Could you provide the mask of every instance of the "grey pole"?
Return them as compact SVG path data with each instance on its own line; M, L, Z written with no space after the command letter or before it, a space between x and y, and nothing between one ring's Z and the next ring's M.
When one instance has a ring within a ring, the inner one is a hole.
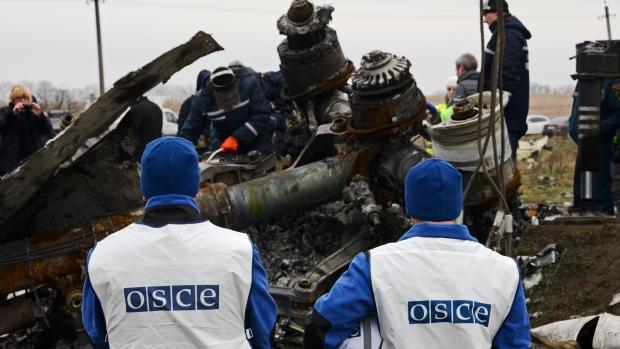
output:
M93 0L95 5L96 27L97 34L98 56L99 80L100 96L104 94L105 89L104 85L103 64L102 52L101 35L100 25L99 6L99 0Z
M605 14L607 27L608 39L609 40L611 41L612 39L611 34L610 21L608 7L609 6L605 5Z

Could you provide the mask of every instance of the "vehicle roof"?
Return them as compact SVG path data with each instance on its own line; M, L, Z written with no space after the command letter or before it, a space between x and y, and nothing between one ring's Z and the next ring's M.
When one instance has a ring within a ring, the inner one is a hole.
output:
M568 123L569 117L567 116L558 116L560 117L555 117L550 119L549 123L551 124L558 125L562 125Z

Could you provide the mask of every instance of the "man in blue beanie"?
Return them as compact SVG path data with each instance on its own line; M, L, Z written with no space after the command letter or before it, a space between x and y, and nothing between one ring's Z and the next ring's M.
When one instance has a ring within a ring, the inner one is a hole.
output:
M476 241L469 233L466 226L455 223L462 210L462 182L460 173L447 162L437 159L428 159L410 169L405 181L405 200L407 212L414 226L396 242L381 246L356 256L345 273L337 280L330 292L317 301L305 332L305 348L337 348L359 325L361 319L367 316L376 316L383 341L381 348L530 348L529 323L524 294L517 266L513 260L488 249Z
M148 144L142 157L142 174L141 183L146 205L143 222L132 224L97 243L87 256L82 309L82 318L85 330L96 348L155 347L252 348L270 348L277 312L275 303L269 293L266 273L260 262L258 251L247 235L216 226L207 221L201 221L198 205L194 199L199 188L198 156L191 142L177 137L163 137Z

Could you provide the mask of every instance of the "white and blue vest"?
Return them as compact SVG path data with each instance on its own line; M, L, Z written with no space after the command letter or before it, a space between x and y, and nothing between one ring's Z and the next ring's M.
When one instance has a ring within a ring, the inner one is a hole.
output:
M476 242L459 239L412 237L407 239L375 248L370 251L370 275L383 343L382 348L469 348L473 349L490 348L494 337L511 309L519 281L518 270L513 260L490 250Z
M251 286L253 248L247 235L216 226L209 222L191 224L169 224L159 228L138 224L133 224L111 235L97 244L91 255L88 266L89 279L103 309L110 348L160 348L164 347L177 348L250 348L244 325L246 307Z

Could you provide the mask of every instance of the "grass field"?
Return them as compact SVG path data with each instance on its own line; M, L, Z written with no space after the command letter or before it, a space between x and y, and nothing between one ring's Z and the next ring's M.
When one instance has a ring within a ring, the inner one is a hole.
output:
M551 137L548 144L551 149L543 149L541 154L536 157L526 160L520 161L518 167L522 175L521 198L523 203L531 204L535 204L543 202L555 205L566 205L566 203L572 203L573 193L573 176L577 146L569 137Z

